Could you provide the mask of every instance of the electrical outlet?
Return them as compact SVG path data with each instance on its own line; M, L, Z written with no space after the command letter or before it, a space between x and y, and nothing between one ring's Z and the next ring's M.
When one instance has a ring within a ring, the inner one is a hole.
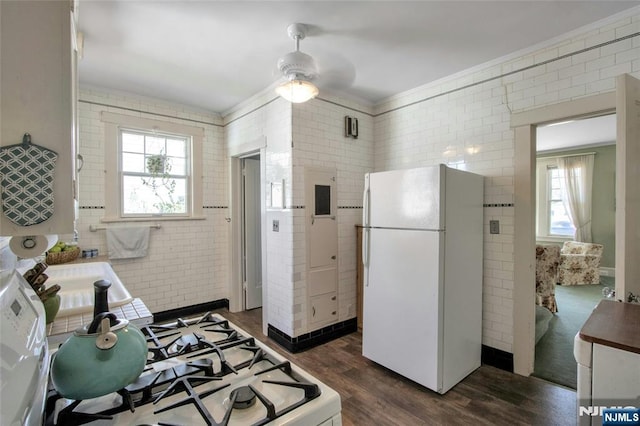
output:
M500 232L499 225L499 221L497 220L490 220L490 234L499 234Z
M273 220L273 223L272 228L273 232L279 232L279 220Z

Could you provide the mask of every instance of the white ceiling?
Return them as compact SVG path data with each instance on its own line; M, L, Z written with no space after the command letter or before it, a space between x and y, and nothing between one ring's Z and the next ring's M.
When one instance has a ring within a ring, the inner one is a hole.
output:
M277 59L295 48L286 31L288 24L299 21L310 26L310 33L301 43L301 50L315 58L321 72L317 84L321 90L329 90L373 104L390 96L542 42L637 5L636 1L358 1L250 1L84 0L79 5L79 30L84 34L84 56L79 65L80 85L104 87L167 100L216 112L224 113L246 99L270 86L280 78L276 68Z
M538 152L563 150L592 145L600 145L615 144L616 138L616 114L610 114L603 116L555 123L537 128L536 139L536 147Z

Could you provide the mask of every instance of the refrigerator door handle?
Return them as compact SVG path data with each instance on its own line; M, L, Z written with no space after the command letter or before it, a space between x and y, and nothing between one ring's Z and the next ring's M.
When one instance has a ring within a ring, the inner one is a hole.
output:
M362 260L364 268L368 268L369 266L369 235L370 229L368 228L363 228L362 254ZM368 287L368 280L367 278L365 285L366 286Z
M365 177L365 188L363 196L363 230L362 253L362 260L364 268L368 268L369 264L369 235L370 229L368 228L370 219L369 217L370 207L370 196L369 177L368 173ZM368 278L365 284L365 286L368 286Z
M367 180L363 198L363 226L368 228L369 224L369 215L370 207L369 209L370 197L370 190L368 184L368 180Z

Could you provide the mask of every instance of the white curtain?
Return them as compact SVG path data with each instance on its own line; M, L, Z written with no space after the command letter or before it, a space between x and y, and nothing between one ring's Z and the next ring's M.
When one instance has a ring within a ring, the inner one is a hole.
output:
M593 166L594 164L594 154L588 154L586 155L570 156L557 158L558 167L564 179L565 193L566 197L563 201L575 228L576 228L574 239L581 242L592 242L591 223Z

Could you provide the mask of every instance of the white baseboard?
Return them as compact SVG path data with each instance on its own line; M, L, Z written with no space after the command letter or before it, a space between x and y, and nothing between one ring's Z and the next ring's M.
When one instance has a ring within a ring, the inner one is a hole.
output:
M615 277L615 268L607 267L601 267L600 270L600 275L602 276Z

